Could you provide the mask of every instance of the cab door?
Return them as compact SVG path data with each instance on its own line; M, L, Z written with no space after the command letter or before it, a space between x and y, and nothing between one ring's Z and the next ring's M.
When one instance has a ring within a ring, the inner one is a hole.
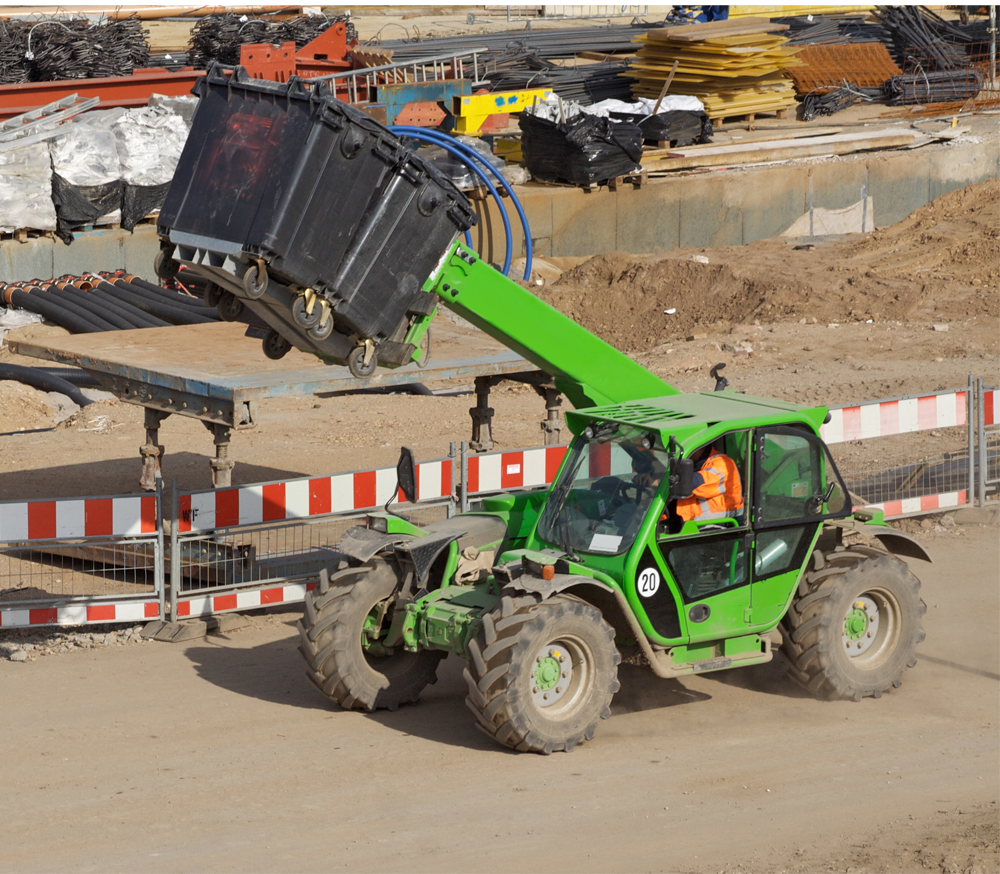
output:
M665 524L658 533L657 546L661 560L675 585L681 619L689 644L749 634L751 598L751 561L753 538L746 509L746 490L748 483L749 431L733 431L715 441L717 447L734 461L740 476L740 487L744 497L744 511L729 519L687 524L679 533L670 533ZM637 575L637 591L642 598L643 584L641 572Z
M778 426L755 430L753 445L752 523L754 539L751 598L751 631L774 626L784 613L797 584L799 571L808 557L824 519L848 516L851 511L846 488L827 447L818 437L801 427Z

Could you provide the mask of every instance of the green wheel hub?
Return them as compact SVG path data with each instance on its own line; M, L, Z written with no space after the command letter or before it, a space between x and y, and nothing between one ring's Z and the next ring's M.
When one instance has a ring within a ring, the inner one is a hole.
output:
M842 638L842 643L848 656L854 658L867 652L876 641L878 637L881 616L878 602L869 593L855 599L845 617Z
M537 706L547 708L560 701L573 684L574 660L572 651L560 640L545 646L538 652L535 664L531 674L531 682L532 696Z

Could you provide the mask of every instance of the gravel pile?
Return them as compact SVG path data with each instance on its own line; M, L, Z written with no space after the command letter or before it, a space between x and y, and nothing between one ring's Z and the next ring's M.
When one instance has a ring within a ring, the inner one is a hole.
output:
M110 646L126 646L151 643L139 636L144 625L125 627L106 625L90 625L78 631L59 628L41 630L37 628L11 629L0 633L0 658L16 662L34 661L41 657L65 653L76 650L85 650Z

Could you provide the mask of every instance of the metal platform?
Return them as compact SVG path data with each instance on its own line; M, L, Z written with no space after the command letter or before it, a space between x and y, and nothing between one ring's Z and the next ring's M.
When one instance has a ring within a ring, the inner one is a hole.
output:
M34 340L8 338L8 346L18 354L80 367L95 377L102 387L124 401L145 407L146 445L140 449L143 460L142 486L152 490L164 448L157 441L160 423L171 413L199 419L213 432L217 458L211 459L215 486L229 486L233 464L227 457L231 431L252 428L257 424L257 402L266 399L361 390L458 379L475 380L478 394L484 385L486 394L478 406L488 407L488 386L507 377L540 384L543 376L533 364L511 352L472 360L434 360L423 370L414 364L394 369L380 369L371 377L358 379L344 366L327 366L310 355L294 351L278 362L264 358L259 340L245 336L246 325L220 322L214 323L86 334ZM479 434L474 414L474 437Z

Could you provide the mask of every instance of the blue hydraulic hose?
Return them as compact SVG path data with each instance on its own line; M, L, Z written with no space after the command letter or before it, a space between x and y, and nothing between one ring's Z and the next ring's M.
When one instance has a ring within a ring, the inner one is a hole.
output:
M533 257L533 247L526 214L511 185L493 166L474 150L446 135L436 131L408 126L396 126L393 131L439 145L454 154L453 149L458 149L460 155L473 170L477 170L474 164L470 163L470 159L480 163L502 183L517 211L524 231L526 260L524 280L530 280ZM481 172L476 172L489 188L500 209L508 237L507 250L511 251L510 229L506 214L506 210L498 194Z
M480 179L487 187L500 209L506 236L505 259L502 272L505 276L509 273L512 255L512 233L508 216L505 208L501 202L499 193L485 174L471 162L470 158L465 152L468 148L450 137L421 128L416 128L408 126L396 126L391 129L396 133L439 146L449 153L463 161ZM467 233L467 238L471 249L471 239Z

